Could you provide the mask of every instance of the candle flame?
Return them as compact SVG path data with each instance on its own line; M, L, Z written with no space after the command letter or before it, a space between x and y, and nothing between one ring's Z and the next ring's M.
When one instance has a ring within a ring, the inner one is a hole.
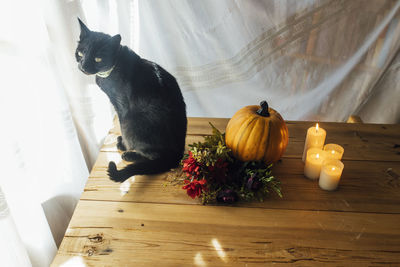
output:
M316 131L318 131L319 127L318 123L316 123Z
M336 151L332 150L331 153L334 154L335 152Z
M335 167L332 167L332 171L336 170L335 169Z
M319 154L316 154L316 158L319 158Z

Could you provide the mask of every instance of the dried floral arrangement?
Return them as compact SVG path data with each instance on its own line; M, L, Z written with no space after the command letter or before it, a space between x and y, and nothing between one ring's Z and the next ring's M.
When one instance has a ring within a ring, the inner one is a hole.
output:
M279 180L271 174L271 169L272 165L267 165L263 162L250 161L244 162L234 158L230 150L225 143L225 134L222 133L210 123L213 130L212 135L204 137L204 142L200 142L189 145L190 149L182 161L182 177L175 179L183 181L183 188L191 198L200 198L203 204L222 203L232 203L238 201L251 201L256 200L261 201L273 191L282 197Z

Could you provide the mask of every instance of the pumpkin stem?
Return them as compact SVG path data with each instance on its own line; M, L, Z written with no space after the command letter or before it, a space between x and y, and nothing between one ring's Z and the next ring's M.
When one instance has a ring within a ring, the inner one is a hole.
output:
M268 117L270 116L268 104L265 100L260 103L261 108L257 110L257 114L261 116Z

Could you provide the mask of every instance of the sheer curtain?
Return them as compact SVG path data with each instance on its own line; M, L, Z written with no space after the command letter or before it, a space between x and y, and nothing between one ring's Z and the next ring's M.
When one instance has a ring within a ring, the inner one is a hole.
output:
M0 266L49 266L60 243L88 176L88 172L97 156L98 151L104 137L111 125L112 111L106 98L93 84L93 80L78 71L74 58L74 52L79 34L77 16L84 16L80 2L72 1L52 1L8 1L0 6L0 68L1 78L0 101L0 114L2 125L0 135L2 142L0 186L4 194L0 194L0 206L8 212L0 212L0 247L5 249L0 249Z
M393 61L399 50L400 18L399 8L400 2L392 0L325 0L305 1L289 0L251 1L241 0L212 1L178 0L152 1L140 0L139 5L140 40L139 51L142 56L159 63L175 75L184 93L190 116L231 117L241 106L255 104L265 99L288 120L345 121L351 114L359 114L365 122L400 123L399 84L396 80L399 73L398 61Z
M359 114L365 122L400 123L399 79L400 65L400 2L389 0L350 1L332 0L281 0L271 1L223 0L219 1L173 0L134 0L28 1L16 0L0 4L0 71L1 75L0 106L2 151L1 155L0 200L0 266L48 266L55 254L104 137L112 122L113 111L107 99L94 83L94 77L88 77L79 72L74 61L74 52L79 33L76 17L83 19L91 29L113 34L122 33L122 43L131 47L141 56L160 64L176 76L184 95L189 116L230 117L243 105L256 104L265 99L288 120L344 121L350 114Z

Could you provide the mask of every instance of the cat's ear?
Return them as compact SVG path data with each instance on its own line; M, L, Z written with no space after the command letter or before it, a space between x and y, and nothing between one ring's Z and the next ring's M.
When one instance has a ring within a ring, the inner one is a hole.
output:
M80 36L81 39L88 35L89 32L90 34L90 31L86 25L79 19L81 18L78 18L78 19L80 26L81 31Z
M118 34L116 35L111 38L111 42L113 46L119 46L121 41L121 37L120 34Z

